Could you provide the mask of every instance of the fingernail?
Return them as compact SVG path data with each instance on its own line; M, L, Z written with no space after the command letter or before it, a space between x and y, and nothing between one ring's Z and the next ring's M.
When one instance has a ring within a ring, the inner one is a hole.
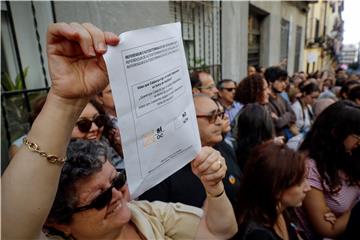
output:
M88 53L89 55L94 57L95 55L96 57L96 54L94 49L91 45L88 50Z
M106 45L102 42L101 41L98 45L98 50L101 51L106 51L107 48Z

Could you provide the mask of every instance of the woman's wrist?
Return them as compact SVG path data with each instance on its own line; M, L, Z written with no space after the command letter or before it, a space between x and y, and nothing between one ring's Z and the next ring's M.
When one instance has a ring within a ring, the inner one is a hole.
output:
M212 198L218 198L222 196L225 192L225 190L224 188L221 192L215 195L211 194L208 192L206 192L207 197Z
M222 196L223 194L224 196L225 191L223 183L220 181L216 186L208 187L204 190L206 190L206 193L207 197L212 198L217 198Z
M50 90L47 97L47 102L48 102L55 107L58 107L59 109L63 109L72 113L73 113L73 111L81 113L84 108L89 101L90 99L89 97L79 98L70 99L68 98L64 98L53 93L52 89L50 89Z

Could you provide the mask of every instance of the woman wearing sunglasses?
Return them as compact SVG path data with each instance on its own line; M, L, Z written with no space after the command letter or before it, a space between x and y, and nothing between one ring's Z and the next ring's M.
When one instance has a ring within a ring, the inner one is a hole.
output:
M73 139L97 140L100 140L102 136L103 136L104 126L105 125L107 120L105 115L104 114L100 114L93 101L90 101L86 106L80 115L79 118L74 127L71 135Z
M106 51L107 45L118 45L119 39L115 34L102 31L89 23L77 24L56 23L49 26L47 36L47 47L49 70L52 81L52 86L43 109L35 121L23 145L11 161L2 178L2 202L3 206L2 237L6 239L47 239L42 230L44 224L63 234L57 234L61 240L61 235L75 239L202 239L216 238L226 239L234 235L237 230L236 222L231 205L224 191L224 187L221 180L225 174L226 168L223 158L213 148L203 148L191 164L194 172L201 180L208 194L204 210L180 204L137 202L128 203L123 194L124 175L118 173L108 160L108 150L96 141L86 141L78 140L70 144L67 163L65 156L72 130L89 99L107 85L107 75L105 63L102 56ZM64 197L59 196L64 192Z
M118 168L124 168L123 154L121 142L120 138L116 138L114 135L117 130L117 126L112 122L110 118L105 112L102 106L93 98L86 106L80 115L73 129L71 136L72 139L96 140L100 140L111 147L112 157L111 155L112 163Z

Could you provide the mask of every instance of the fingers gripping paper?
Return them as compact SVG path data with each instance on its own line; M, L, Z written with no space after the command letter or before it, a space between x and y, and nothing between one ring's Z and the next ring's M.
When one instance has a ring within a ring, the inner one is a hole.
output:
M173 23L154 27L127 32L120 34L120 45L109 48L105 56L112 92L114 98L123 147L125 163L131 196L135 198L172 174L192 160L200 150L201 146L195 111L193 102L190 82L181 35L181 23Z

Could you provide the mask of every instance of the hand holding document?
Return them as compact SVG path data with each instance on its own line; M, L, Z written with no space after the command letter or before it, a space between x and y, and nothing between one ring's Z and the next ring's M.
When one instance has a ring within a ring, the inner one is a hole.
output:
M192 160L200 150L201 146L186 60L181 35L181 23L173 23L154 27L127 32L120 34L120 44L115 47L109 47L105 57L110 83L118 117L118 124L121 134L126 168L131 197L136 198L145 191L162 181Z

